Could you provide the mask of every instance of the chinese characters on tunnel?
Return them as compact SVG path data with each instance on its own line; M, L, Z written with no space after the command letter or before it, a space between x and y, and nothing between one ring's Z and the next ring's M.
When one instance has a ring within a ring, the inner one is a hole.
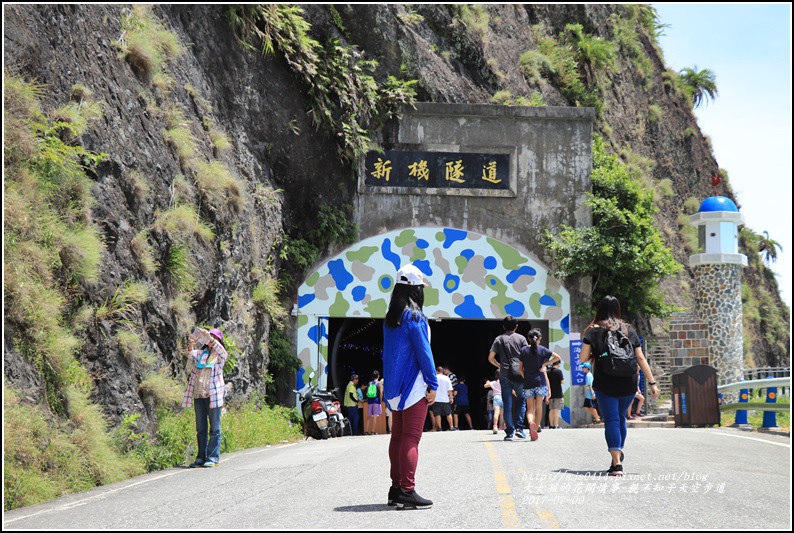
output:
M510 156L506 154L493 154L437 152L392 151L376 152L367 153L365 164L365 182L367 186L412 187L420 188L509 189L509 174Z

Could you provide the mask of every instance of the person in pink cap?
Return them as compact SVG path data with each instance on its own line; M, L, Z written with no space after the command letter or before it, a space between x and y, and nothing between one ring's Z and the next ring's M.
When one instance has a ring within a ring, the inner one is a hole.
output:
M221 414L225 392L225 386L223 378L223 369L227 356L223 341L223 333L216 328L207 331L198 328L190 338L187 356L188 361L186 370L190 373L188 384L183 401L183 406L187 408L193 405L195 409L197 440L197 457L190 467L213 467L218 465L220 460L221 428Z

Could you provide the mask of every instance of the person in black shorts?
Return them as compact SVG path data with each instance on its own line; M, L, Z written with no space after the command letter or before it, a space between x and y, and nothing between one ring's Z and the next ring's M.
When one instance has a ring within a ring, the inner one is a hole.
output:
M550 429L559 429L559 425L560 413L564 407L564 400L562 386L564 382L563 374L560 368L560 361L556 360L547 371L547 375L551 390L550 399L547 400L549 407L549 413L548 420Z
M455 405L456 407L453 416L454 429L459 431L459 417L465 416L468 425L468 429L474 429L471 418L469 413L470 411L468 391L468 387L465 383L465 376L461 374L457 384L453 386L454 392Z

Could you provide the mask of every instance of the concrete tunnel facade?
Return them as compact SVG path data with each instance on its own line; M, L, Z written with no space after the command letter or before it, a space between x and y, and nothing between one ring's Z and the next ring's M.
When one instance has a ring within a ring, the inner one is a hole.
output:
M568 287L552 276L546 262L551 260L538 238L545 229L556 231L563 225L588 228L592 222L590 209L584 204L591 187L593 110L589 108L545 108L460 104L418 104L382 129L378 152L372 152L359 162L355 215L361 240L318 264L297 291L297 353L304 367L298 371L296 383L299 389L307 381L324 388L329 375L329 320L336 317L384 318L397 270L409 261L422 270L431 286L426 290L425 313L431 319L502 319L507 313L533 323L544 322L547 333L542 343L562 356L566 387L566 406L570 406L571 341L577 341L583 324L571 311L589 290L588 282ZM450 169L467 167L470 176L456 180ZM420 162L430 161L423 178L417 171ZM492 171L497 161L500 167L498 175Z

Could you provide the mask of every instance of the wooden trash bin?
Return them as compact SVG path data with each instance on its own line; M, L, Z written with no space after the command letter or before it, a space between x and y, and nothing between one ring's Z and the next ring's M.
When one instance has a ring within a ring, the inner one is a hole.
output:
M674 420L675 427L710 426L720 424L720 415L717 388L717 372L715 368L705 365L696 365L672 375L672 385Z

